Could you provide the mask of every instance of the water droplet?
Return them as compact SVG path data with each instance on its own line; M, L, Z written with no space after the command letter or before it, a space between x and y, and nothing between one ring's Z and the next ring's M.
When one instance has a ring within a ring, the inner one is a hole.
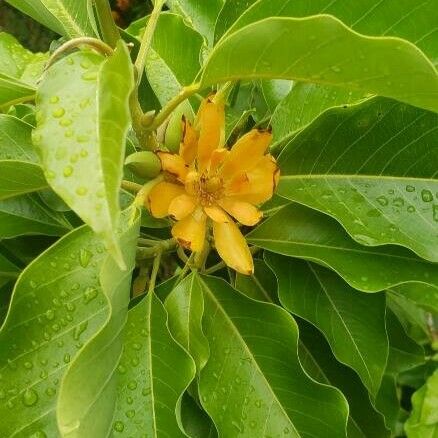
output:
M25 390L23 394L22 399L24 405L29 407L34 405L37 403L38 399L38 395L36 391L30 388L29 388Z
M73 131L72 129L68 129L64 132L66 133L64 134L66 138L69 138L73 136Z
M134 381L130 381L127 386L129 388L127 389L134 390L137 388L137 382L133 380Z
M117 432L123 432L124 428L125 427L123 422L119 421L116 421L114 424L114 430Z
M152 390L148 387L146 387L142 389L142 395L144 396L146 396L150 395L151 391ZM204 396L202 397L204 402L208 401L206 400L208 399Z
M84 99L80 102L80 107L81 109L85 109L90 103L90 99L88 98Z
M433 205L433 217L434 221L437 221L438 223L438 204L434 204L436 205Z
M87 329L88 325L88 321L83 321L77 326L75 328L73 332L73 337L75 340L79 340L80 337L83 332Z
M421 197L424 202L429 202L433 201L433 195L430 190L424 189L421 192Z
M54 104L58 103L60 99L59 100L59 96L51 96L49 100L50 103Z
M72 120L70 119L65 118L63 119L59 122L60 126L67 127L71 125L72 124Z
M83 148L80 152L80 156L83 158L84 158L88 156L88 151L84 149Z
M400 197L394 198L392 202L394 206L399 207L403 207L404 203L404 199Z
M56 118L61 118L65 113L65 109L63 108L58 108L52 112L52 116Z
M388 199L384 196L383 195L377 198L377 202L382 206L384 206L388 205Z
M129 418L133 418L135 415L135 410L131 409L127 411L126 410L125 415Z
M138 351L141 350L141 344L137 343L133 343L135 344L132 344L133 349Z
M72 65L74 64L74 60L73 59L69 57L66 62L68 63L66 64Z
M93 300L97 297L98 293L97 289L96 289L92 287L89 287L85 290L84 295L84 302L87 304Z
M262 400L256 400L255 402L255 406L259 408L260 408L262 404L261 401Z
M93 81L97 79L97 75L98 75L97 71L87 71L82 75L82 79L88 81Z
M79 253L79 262L82 267L85 268L87 267L91 259L92 255L93 254L89 251L85 249L81 249Z
M32 362L27 361L24 363L24 367L27 369L32 369L33 367L33 366Z
M126 373L126 367L121 364L120 364L117 369L118 369L119 373L124 374Z
M87 194L88 190L86 187L78 187L76 190L76 194L79 196L85 196Z
M413 192L415 191L415 187L411 185L407 185L405 189L406 189L407 192Z
M407 211L410 213L412 213L416 211L415 207L411 205L407 207Z
M249 426L254 429L256 426L256 421L252 420L249 422Z
M81 60L80 66L85 69L88 69L90 66L90 62L87 60L83 60L82 62Z
M69 165L64 168L63 173L64 177L68 177L72 175L73 173L73 167Z
M66 353L63 358L64 362L65 363L69 363L71 359L71 358L70 354Z
M77 142L80 143L85 143L89 141L90 137L86 135L80 135L76 137Z
M52 309L50 309L45 312L46 319L47 318L49 320L53 320L55 317L55 311Z
M341 68L337 66L333 66L332 65L331 70L336 73L340 73L341 72Z
M37 287L37 283L35 281L31 280L29 283L31 288L35 289Z

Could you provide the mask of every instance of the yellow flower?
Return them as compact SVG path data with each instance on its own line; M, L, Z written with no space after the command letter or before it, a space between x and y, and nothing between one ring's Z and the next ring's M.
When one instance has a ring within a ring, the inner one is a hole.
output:
M161 151L157 152L162 164L165 179L153 187L149 194L147 202L152 215L158 218L169 216L176 220L171 233L182 246L196 252L203 250L208 224L212 224L215 246L220 256L228 266L243 274L252 274L254 269L252 256L244 237L232 217L242 225L253 226L261 220L262 214L255 205L261 204L271 198L279 179L279 169L273 157L266 153L271 139L270 131L254 129L240 138L230 150L224 148L224 133L225 121L223 105L216 103L211 99L206 99L202 102L193 127L187 120L183 120L183 136L178 155Z

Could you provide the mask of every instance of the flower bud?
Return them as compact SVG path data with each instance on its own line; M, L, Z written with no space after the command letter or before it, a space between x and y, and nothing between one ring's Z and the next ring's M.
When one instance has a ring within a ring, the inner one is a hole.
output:
M180 144L182 140L182 120L183 116L189 118L187 119L192 119L192 112L187 105L180 105L172 114L169 119L165 132L164 139L164 144L168 151L172 153L179 153Z
M153 152L149 151L142 151L131 154L127 157L125 161L125 165L137 176L141 178L148 179L156 177L160 173L161 169L161 164L160 160L157 155Z

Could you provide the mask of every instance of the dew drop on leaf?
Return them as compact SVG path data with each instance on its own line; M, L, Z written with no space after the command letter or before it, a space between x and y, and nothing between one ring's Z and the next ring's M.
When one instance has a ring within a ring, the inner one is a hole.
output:
M388 205L388 199L384 196L383 195L377 198L377 202L382 206L384 206Z
M117 432L123 432L124 428L125 427L123 422L119 421L116 421L114 424L114 430Z
M421 192L421 197L424 202L429 202L433 201L433 195L430 190L424 189Z
M24 405L30 407L30 406L34 406L38 401L38 395L36 391L30 388L29 388L24 391L24 392L22 396L22 400Z
M82 267L85 268L87 267L91 259L92 255L93 254L89 251L85 249L81 249L79 253L79 262Z
M415 191L415 187L411 185L407 185L406 187L406 191L409 192L413 192Z
M95 288L91 287L89 287L85 290L84 295L84 301L87 305L89 303L97 297L98 293L98 292Z

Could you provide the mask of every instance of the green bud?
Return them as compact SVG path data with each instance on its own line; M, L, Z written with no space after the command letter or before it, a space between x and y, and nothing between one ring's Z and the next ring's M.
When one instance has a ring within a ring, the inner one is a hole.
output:
M125 164L136 176L147 179L154 178L160 173L161 169L161 163L159 159L156 154L150 151L140 151L142 152L137 152L130 155L125 159Z
M182 120L183 116L192 119L192 111L190 107L187 102L182 103L184 104L179 105L170 117L165 131L164 140L164 144L168 151L172 153L179 153L180 142L182 141Z

